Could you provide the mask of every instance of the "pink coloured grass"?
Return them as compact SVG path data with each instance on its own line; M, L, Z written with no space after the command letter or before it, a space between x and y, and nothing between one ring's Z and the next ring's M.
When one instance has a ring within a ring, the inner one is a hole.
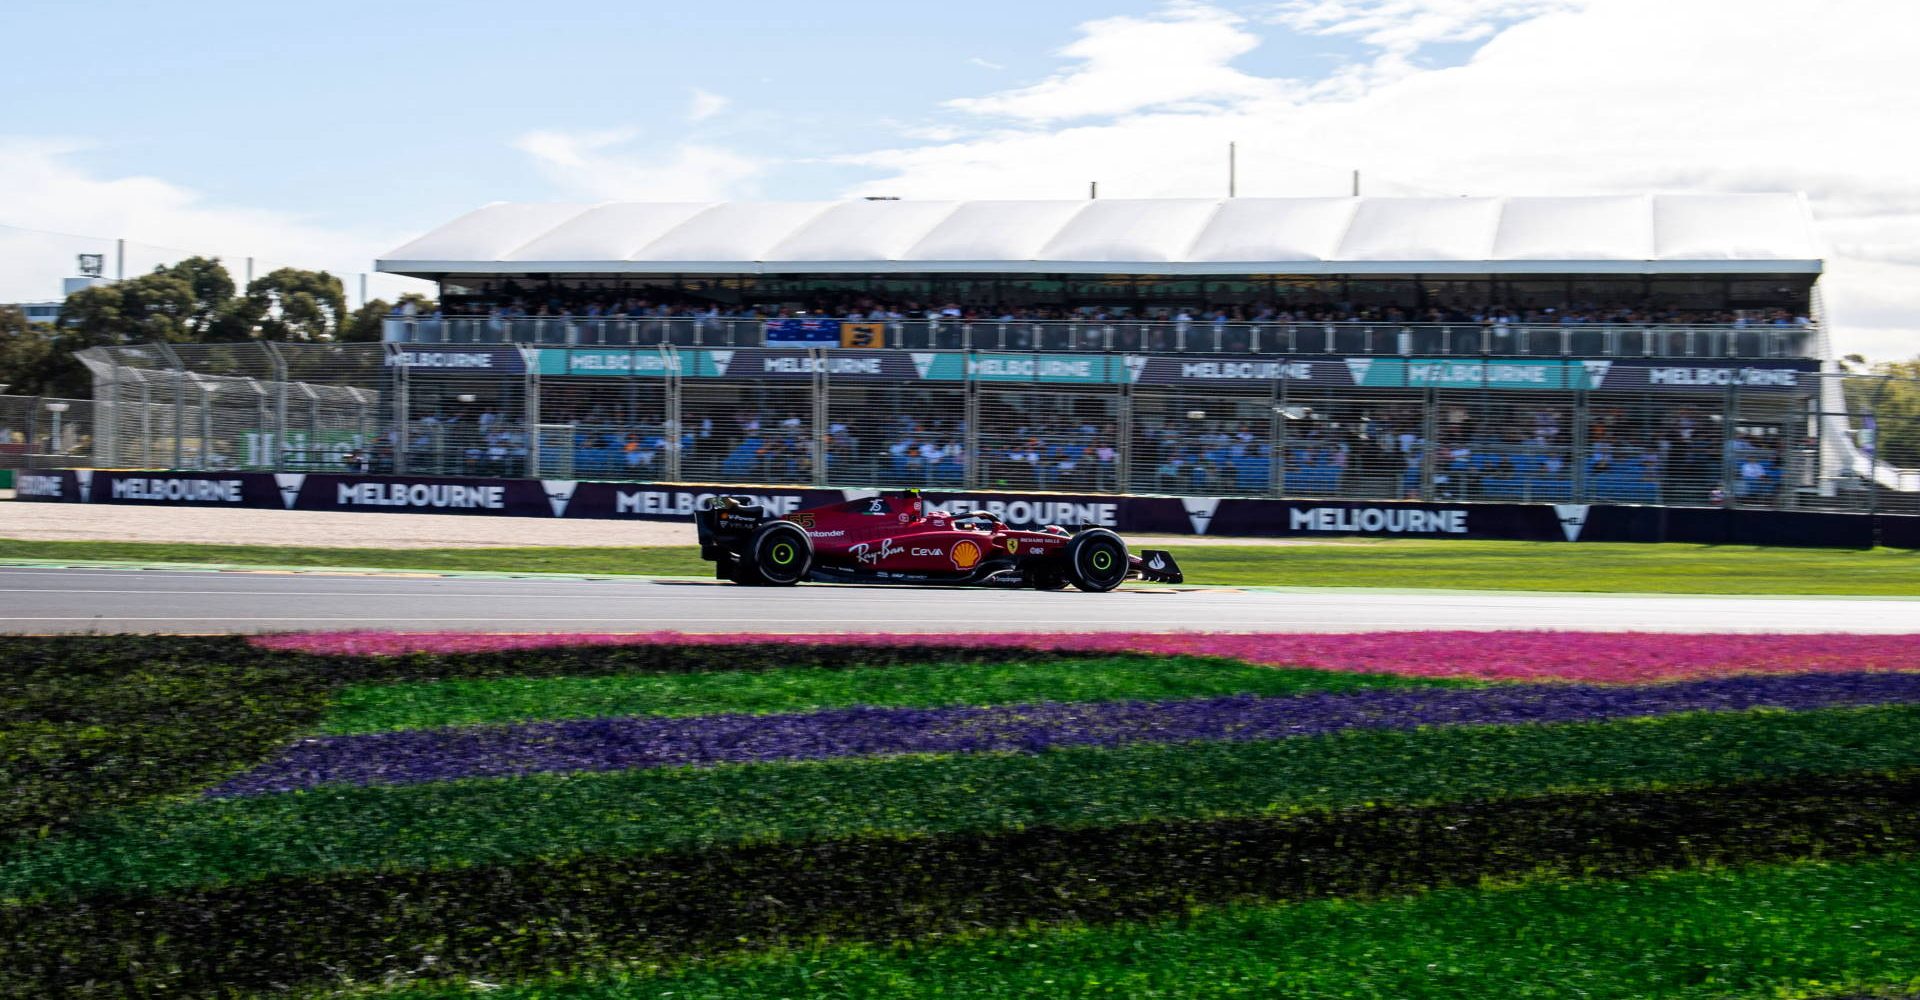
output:
M413 653L478 653L579 646L794 644L798 645L1016 647L1044 650L1223 656L1257 664L1431 677L1600 683L1640 683L1751 673L1818 673L1860 671L1920 671L1920 635L1694 634L1615 632L1502 631L1492 632L1436 631L1317 634L1279 633L1251 634L1164 633L698 634L671 632L595 634L400 633L363 631L269 635L252 640L264 648L330 655L399 655Z

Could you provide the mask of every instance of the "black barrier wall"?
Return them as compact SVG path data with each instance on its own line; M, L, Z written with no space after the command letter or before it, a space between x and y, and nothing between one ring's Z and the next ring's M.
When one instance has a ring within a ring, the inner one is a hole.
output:
M1873 544L1920 549L1920 517L1761 510L1570 504L1451 504L926 491L930 505L952 512L988 510L1018 528L1050 524L1103 526L1122 532L1250 537L1363 536L1568 541L1671 542L1865 548ZM788 513L873 492L829 489L511 479L474 479L279 473L183 473L64 470L20 475L17 494L20 501L283 509L317 511L373 511L580 519L687 520L706 498L720 493L752 495L774 513Z

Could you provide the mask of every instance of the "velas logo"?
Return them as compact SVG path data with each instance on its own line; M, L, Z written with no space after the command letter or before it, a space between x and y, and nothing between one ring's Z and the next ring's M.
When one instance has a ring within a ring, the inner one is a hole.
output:
M1365 358L1345 358L1345 363L1350 373L1354 385L1366 385L1367 377L1373 365L1373 359Z
M1578 540L1582 532L1591 506L1584 504L1555 504L1554 509L1567 541L1573 542Z
M279 493L283 501L285 509L292 510L297 503L306 475L297 473L275 473L274 477Z
M578 482L569 480L540 480L555 517L564 517L565 512L578 486Z
M1609 372L1613 362L1606 360L1583 360L1581 363L1585 371L1587 382L1585 388L1592 389L1601 388Z
M1128 355L1122 358L1126 371L1128 383L1137 383L1149 361L1145 356Z
M952 546L949 555L955 567L963 571L972 569L981 561L982 551L979 545L975 541L963 539Z
M932 368L938 356L932 353L912 353L910 356L918 377L923 380L929 377Z
M708 355L718 376L725 376L734 356L734 352L730 350L710 350Z
M1181 502L1196 535L1203 535L1207 533L1211 521L1220 502L1220 498L1182 498Z
M81 502L90 502L94 475L94 471L90 469L75 470L77 490Z

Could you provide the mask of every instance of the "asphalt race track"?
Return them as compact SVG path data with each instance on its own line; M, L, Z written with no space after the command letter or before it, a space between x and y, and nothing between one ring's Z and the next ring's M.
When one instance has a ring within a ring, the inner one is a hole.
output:
M1599 595L1540 593L1126 588L1110 594L812 585L789 589L759 589L691 581L487 578L54 568L0 568L0 632L252 632L369 629L424 631L892 631L1320 631L1541 628L1590 630L1876 632L1920 632L1920 599Z

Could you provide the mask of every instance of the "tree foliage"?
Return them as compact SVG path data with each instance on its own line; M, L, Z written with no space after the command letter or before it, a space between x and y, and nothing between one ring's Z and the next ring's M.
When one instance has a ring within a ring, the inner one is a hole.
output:
M1920 468L1920 358L1908 361L1885 363L1875 366L1874 374L1888 376L1887 381L1871 397L1871 410L1877 427L1875 445L1880 460L1900 468Z
M310 341L331 339L339 323L347 317L344 289L341 280L325 271L311 271L281 267L249 283L246 296L260 338L279 341L300 340Z

